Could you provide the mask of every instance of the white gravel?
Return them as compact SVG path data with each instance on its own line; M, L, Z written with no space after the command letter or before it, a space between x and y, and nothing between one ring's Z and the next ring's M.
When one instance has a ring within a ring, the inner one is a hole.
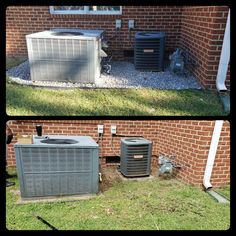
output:
M117 61L113 61L111 64L112 67L110 75L102 74L95 82L95 84L91 84L64 82L37 81L30 81L30 73L29 64L27 60L25 62L16 67L9 69L6 73L9 78L13 81L19 84L37 86L44 87L67 88L142 88L146 87L162 89L201 89L201 85L194 76L186 75L179 76L170 72L168 68L163 72L142 72L135 70L133 63L129 62Z

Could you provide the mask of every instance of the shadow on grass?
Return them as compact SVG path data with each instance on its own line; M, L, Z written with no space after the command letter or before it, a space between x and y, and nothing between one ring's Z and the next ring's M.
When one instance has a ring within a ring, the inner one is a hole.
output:
M130 102L136 109L132 110L130 106L129 111L130 112L137 115L191 115L195 116L202 115L226 115L223 111L221 104L219 99L215 93L210 91L194 90L183 90L179 91L173 90L166 91L153 89L145 90L140 89L138 90L118 90L114 91L106 92L106 94L101 91L103 97L106 102L106 106L110 106L119 110L123 108L115 105L122 97L124 105ZM82 94L83 98L97 99L97 95L94 93L87 94ZM112 96L112 103L107 97ZM138 109L136 107L141 107L146 110Z
M38 89L37 90L24 86L8 85L6 97L7 111L12 111L7 115L48 115L53 116L60 115L65 116L72 115L91 115L106 116L141 115L145 116L160 115L225 115L217 96L211 92L207 91L198 91L190 90L174 91L176 90L167 91L152 89L128 89L124 90L116 89L86 90L76 89L71 91ZM11 114L16 112L18 114Z
M6 101L7 107L10 108L14 109L19 112L20 110L24 113L20 115L48 115L52 116L61 115L76 115L76 113L81 115L81 113L86 114L84 115L91 113L90 109L87 109L82 106L78 105L76 109L69 109L71 105L66 106L62 104L61 106L60 101L60 96L58 96L58 104L55 104L57 103L51 101L50 93L49 93L45 89L45 96L48 96L43 99L41 98L42 99L37 98L38 92L42 92L39 90L35 90L32 88L27 88L23 86L17 86L13 87L13 86L7 90ZM52 91L51 95L56 92L57 91ZM35 96L33 96L34 94L35 92ZM9 114L7 115L11 115L13 114Z

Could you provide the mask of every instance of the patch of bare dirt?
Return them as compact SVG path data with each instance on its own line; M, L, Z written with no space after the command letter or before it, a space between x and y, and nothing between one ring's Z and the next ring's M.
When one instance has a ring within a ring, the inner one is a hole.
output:
M155 177L157 177L158 171L158 167L153 165L151 167L151 175Z
M99 183L99 187L101 192L103 192L107 190L116 183L119 182L121 182L121 178L119 177L119 173L117 171L117 166L112 166L110 167L102 168L101 172L102 176L102 182Z
M115 184L115 183L120 182L122 181L122 177L121 179L119 172L117 170L117 166L111 166L107 167L101 168L102 182L99 183L99 186L100 192L103 192L107 190ZM152 164L151 171L151 176L161 179L171 179L175 178L176 172L177 171L173 170L172 174L167 173L162 175L158 176L158 166L153 166Z

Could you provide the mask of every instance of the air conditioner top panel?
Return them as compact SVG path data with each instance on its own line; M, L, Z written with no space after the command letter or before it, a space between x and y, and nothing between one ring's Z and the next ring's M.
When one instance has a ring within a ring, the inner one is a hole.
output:
M151 144L152 142L146 139L137 137L133 137L135 138L125 138L121 139L121 143L122 142L129 145L136 145L147 144Z
M75 39L79 39L94 40L101 37L104 32L104 30L88 30L80 29L62 28L56 28L54 29L48 30L31 34L27 35L26 34L26 38L44 38L65 39L71 39L71 38Z
M138 39L152 39L161 38L165 37L165 33L163 32L138 32L135 34L135 38Z
M31 147L60 147L73 148L77 147L90 148L97 148L98 146L98 144L89 136L76 136L56 135L44 135L40 137L35 135L33 137L33 144L25 144L17 143L13 146L20 147L18 146Z

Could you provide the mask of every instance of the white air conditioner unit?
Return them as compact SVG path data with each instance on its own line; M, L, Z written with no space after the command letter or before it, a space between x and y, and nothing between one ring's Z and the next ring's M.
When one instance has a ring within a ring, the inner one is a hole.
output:
M67 82L90 83L94 83L96 78L100 77L101 65L101 58L100 54L101 48L101 42L104 31L102 30L93 30L71 29L54 29L50 30L26 35L27 47L30 67L31 81L62 81Z

